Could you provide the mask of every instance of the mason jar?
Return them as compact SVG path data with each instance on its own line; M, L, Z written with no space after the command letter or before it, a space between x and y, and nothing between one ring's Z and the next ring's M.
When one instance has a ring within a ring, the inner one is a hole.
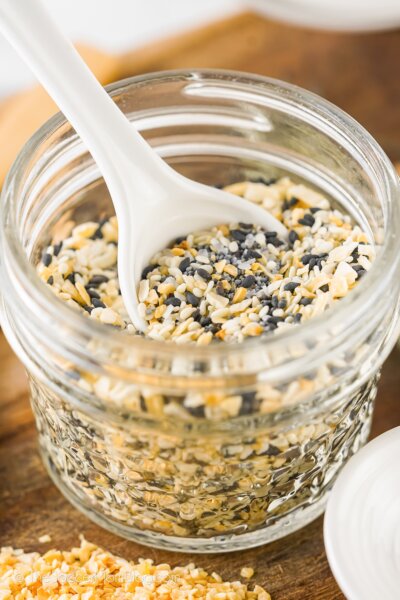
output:
M110 198L96 165L73 130L60 113L47 122L25 146L13 166L4 187L1 210L1 297L2 327L14 351L26 366L42 458L52 479L71 503L100 525L131 540L168 549L195 552L235 550L263 544L301 528L323 512L329 491L342 467L368 438L380 369L399 332L400 260L400 218L399 181L387 157L367 132L350 117L317 96L290 85L257 76L220 71L177 71L145 75L114 84L107 89L117 104L148 141L175 169L198 181L219 186L242 180L267 180L287 175L324 193L359 223L378 250L373 266L352 292L324 313L299 326L239 344L179 345L137 337L87 318L58 299L34 270L42 251L52 240L67 235L73 225L114 213Z

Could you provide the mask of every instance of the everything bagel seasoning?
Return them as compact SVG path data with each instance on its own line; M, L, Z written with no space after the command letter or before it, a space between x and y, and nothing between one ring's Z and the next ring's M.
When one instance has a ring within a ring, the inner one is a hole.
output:
M295 184L287 177L274 182L259 183L243 182L227 186L226 190L262 206L282 222L289 231L288 240L281 239L275 231L267 231L251 223L222 224L209 230L190 233L156 254L144 270L138 287L139 313L148 325L144 335L154 339L202 345L219 342L241 342L246 338L266 335L296 325L322 313L351 290L370 267L375 255L366 235L348 216L332 206L327 198L302 184ZM90 318L128 331L133 334L137 333L126 312L118 285L117 266L118 231L116 217L89 222L73 227L70 235L45 249L38 267L39 274L61 299Z
M49 466L72 496L77 493L84 509L117 526L128 527L143 540L155 534L169 546L170 536L177 536L196 549L198 540L253 532L276 525L296 512L321 502L338 469L367 436L376 389L376 376L349 393L349 398L327 405L326 396L345 376L351 358L351 351L297 375L289 370L286 381L260 379L236 387L227 377L227 387L200 386L202 366L178 388L145 374L148 367L162 374L166 364L145 356L141 357L143 384L118 376L118 369L89 370L85 362L60 355L59 366L65 396L37 384L32 385L32 395L40 423L40 444ZM145 268L137 290L147 337L182 344L237 344L249 338L278 335L283 328L293 328L328 309L355 287L375 258L366 234L322 195L287 178L274 182L241 182L226 189L261 205L284 223L289 231L287 241L250 223L223 224L208 231L189 233L158 253ZM112 217L75 225L45 248L37 271L58 297L87 318L137 335L124 307L117 279L117 221ZM110 359L130 364L130 348L125 356L118 351ZM104 420L84 407L93 405L104 413ZM225 369L235 373L236 358L232 356ZM95 339L88 341L89 355L99 348ZM297 412L298 406L311 406L316 410ZM172 368L180 365L171 351ZM74 399L84 398L79 408Z

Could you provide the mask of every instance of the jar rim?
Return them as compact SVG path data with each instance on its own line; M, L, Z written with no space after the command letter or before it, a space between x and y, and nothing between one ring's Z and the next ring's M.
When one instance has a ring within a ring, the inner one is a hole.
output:
M196 81L207 79L240 85L257 86L257 92L262 88L285 102L298 103L302 110L320 121L320 125L328 126L351 144L356 144L373 163L374 173L384 195L388 199L384 238L372 267L350 294L336 302L326 312L292 328L288 328L273 335L245 340L240 344L220 344L201 347L189 344L181 346L168 341L161 341L126 334L122 331L115 331L74 311L57 297L39 278L34 265L30 263L18 237L15 210L20 175L28 170L31 155L48 137L67 122L60 111L43 124L23 146L9 171L3 188L0 212L0 226L2 230L2 242L11 259L13 268L30 300L36 304L37 315L45 311L55 319L66 319L77 336L84 336L132 349L150 351L159 355L172 352L190 359L209 358L216 355L234 355L249 349L268 348L269 352L288 342L298 343L314 337L318 331L330 331L339 323L342 327L344 321L356 323L365 315L366 307L372 306L377 293L388 287L393 274L398 273L400 265L400 255L397 241L400 237L400 181L391 162L378 144L360 124L335 105L313 93L291 84L275 79L241 72L218 69L181 69L155 72L132 77L112 83L105 88L111 96L123 93L126 88L167 81ZM5 270L2 265L2 279Z

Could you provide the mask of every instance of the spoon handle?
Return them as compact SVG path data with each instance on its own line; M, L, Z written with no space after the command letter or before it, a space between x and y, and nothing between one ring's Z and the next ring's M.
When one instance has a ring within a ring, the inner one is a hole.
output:
M112 194L114 203L125 196L119 193L126 179L126 168L131 169L130 186L134 180L137 191L148 198L152 195L148 192L161 185L160 176L168 167L129 122L96 79L73 46L60 31L40 0L0 0L0 29L27 63L82 139L98 165ZM118 216L118 206L115 206Z

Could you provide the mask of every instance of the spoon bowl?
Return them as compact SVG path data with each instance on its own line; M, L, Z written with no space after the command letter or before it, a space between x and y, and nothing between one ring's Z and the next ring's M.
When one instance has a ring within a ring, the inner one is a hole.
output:
M131 205L128 197L125 202L133 208L131 218L118 218L119 230L118 271L121 291L127 311L135 324L140 324L140 329L144 329L145 325L138 313L137 285L140 280L142 272L156 252L166 247L175 239L192 231L207 229L218 224L242 222L257 223L269 231L276 231L281 238L285 238L287 233L286 228L268 212L256 205L231 194L209 186L189 180L174 171L164 162L166 177L156 194L153 187L150 191L151 197L146 198L146 209L136 213L134 203Z

